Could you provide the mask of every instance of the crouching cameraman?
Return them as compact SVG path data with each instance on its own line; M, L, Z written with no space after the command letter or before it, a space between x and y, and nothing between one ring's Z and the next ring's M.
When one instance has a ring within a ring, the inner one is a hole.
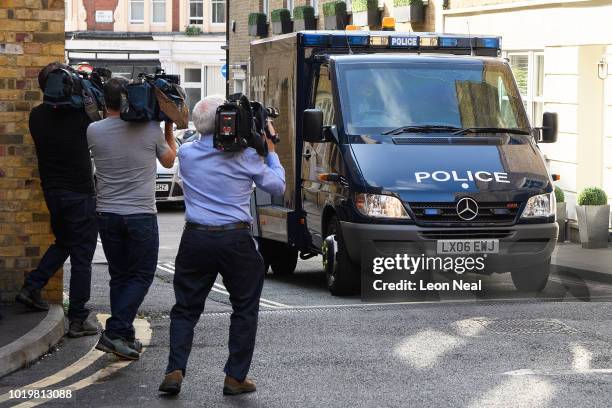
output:
M213 146L216 110L225 101L219 97L207 97L193 108L193 121L202 139L181 145L178 153L180 170L184 186L186 213L186 223L175 264L174 286L176 302L171 312L170 341L170 354L165 378L159 388L162 393L179 394L193 340L194 328L204 308L205 301L219 272L230 295L233 311L230 319L229 354L224 370L226 374L223 393L231 395L255 391L255 384L247 377L254 349L260 297L264 278L264 264L251 233L250 199L254 184L273 195L283 195L285 188L285 174L272 141L264 136L269 152L265 160L251 147L232 152L220 151ZM275 135L272 125L268 123L270 134Z

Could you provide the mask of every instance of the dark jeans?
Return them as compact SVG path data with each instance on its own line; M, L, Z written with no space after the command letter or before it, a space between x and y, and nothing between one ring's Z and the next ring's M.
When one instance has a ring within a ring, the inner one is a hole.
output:
M46 190L45 199L50 215L50 224L56 240L47 250L43 256L37 268L26 277L24 285L27 289L39 290L43 288L49 280L62 266L70 255L71 269L68 318L72 320L82 320L88 316L89 311L85 306L90 297L91 273L91 264L96 247L97 235L97 228L95 220L95 197L91 195L64 190Z
M133 341L135 333L133 323L139 308L143 301L153 281L157 265L159 241L157 218L156 214L145 214L123 215L108 213L97 213L97 219L104 252L108 262L110 277L110 292L111 316L106 322L105 333L110 339L122 338Z
M174 287L176 302L171 312L170 339L170 355L166 373L179 369L185 372L189 355L191 351L195 326L203 311L206 298L219 272L222 276L224 285L229 293L233 311L231 318L229 336L229 356L224 370L226 374L240 381L245 379L249 370L255 345L260 297L263 285L264 274L263 259L257 250L250 231L240 230L214 232L186 229L183 233L175 265Z

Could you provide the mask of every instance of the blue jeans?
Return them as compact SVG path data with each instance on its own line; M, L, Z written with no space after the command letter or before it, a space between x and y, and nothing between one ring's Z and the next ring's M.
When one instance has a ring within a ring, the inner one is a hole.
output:
M159 242L157 218L156 214L145 214L121 215L110 213L97 213L98 225L105 255L108 262L110 277L110 291L111 317L106 321L105 334L112 339L121 338L132 341L135 334L133 323L139 308L143 301L153 281L157 265Z
M27 276L24 283L25 288L31 290L40 290L47 284L49 280L63 265L70 255L71 269L68 318L72 321L85 319L90 312L85 306L90 297L91 273L91 263L95 252L97 237L97 228L95 220L95 197L89 194L80 193L64 190L45 190L44 194L46 203L49 211L51 227L56 240L47 250L41 259L38 267Z
M229 293L233 311L230 318L229 343L229 355L224 370L226 374L240 381L245 379L250 367L254 350L258 319L259 302L264 280L264 264L249 230L239 230L215 232L184 229L175 265L174 287L176 302L171 312L170 339L170 354L166 373L178 370L185 372L193 341L194 329L203 311L205 302L219 272L222 276L224 285Z

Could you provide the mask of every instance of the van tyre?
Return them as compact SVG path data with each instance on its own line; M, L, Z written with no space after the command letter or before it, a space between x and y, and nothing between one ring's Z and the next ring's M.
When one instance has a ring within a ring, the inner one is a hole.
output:
M332 295L337 296L351 295L359 292L360 274L359 266L351 261L345 246L342 236L340 224L335 216L330 221L327 228L326 235L322 248L323 256L323 264L326 277L327 286Z
M259 239L259 249L264 261L264 266L266 273L270 267L274 275L283 276L293 274L297 265L298 255L298 251L284 243L265 239Z
M543 262L511 271L512 280L516 289L523 292L541 292L547 284L550 272L550 258Z

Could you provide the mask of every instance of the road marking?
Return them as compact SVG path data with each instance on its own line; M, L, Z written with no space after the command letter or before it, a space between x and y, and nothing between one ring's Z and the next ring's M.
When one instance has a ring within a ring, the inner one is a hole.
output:
M403 360L407 362L417 369L431 368L444 355L456 347L466 344L466 342L463 338L440 331L427 329L406 338L395 348L394 353Z
M290 308L291 306L260 297L260 306L265 307L272 309ZM157 267L162 270L174 275L175 273L175 267L173 262L167 262L163 263L158 263ZM215 282L211 290L224 295L228 296L230 295L225 286L219 283Z
M590 351L580 344L573 344L571 349L573 356L572 369L544 370L523 369L515 370L503 373L504 375L517 376L531 376L535 375L542 376L558 376L573 375L596 374L612 374L612 369L602 368L604 369L599 369L591 368L591 363L593 355L591 351Z
M54 374L44 379L26 386L19 387L25 389L37 389L46 388L65 380L73 376L92 364L106 353L92 348L88 353L76 362ZM67 386L63 386L58 389L77 391L109 376L132 363L134 361L128 360L116 360L87 377ZM152 330L148 321L141 319L134 320L135 335L142 343L144 352L150 343L152 336ZM37 406L53 400L48 398L46 399L33 399L14 406L14 408L27 408ZM98 314L97 317L103 327L106 319L111 316L104 314ZM2 399L0 402L6 401L6 399Z
M505 408L509 406L524 407L533 407L548 406L555 392L555 386L545 379L521 377L512 377L492 389L487 391L477 399L470 402L469 407L479 408L482 407L501 407Z

